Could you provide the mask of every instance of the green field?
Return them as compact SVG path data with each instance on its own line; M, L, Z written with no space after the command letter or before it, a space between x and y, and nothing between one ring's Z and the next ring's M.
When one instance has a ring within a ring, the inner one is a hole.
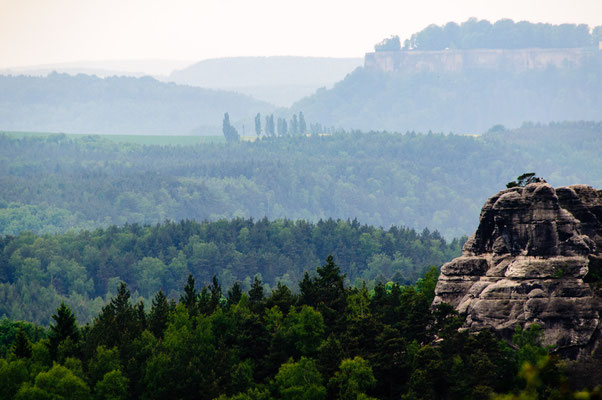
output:
M186 146L204 143L221 143L225 142L224 136L194 136L146 135L99 135L77 134L63 134L68 137L79 138L86 136L98 136L117 143L127 143L145 145L165 145ZM42 137L60 134L55 132L22 132L0 131L0 134L4 134L8 136L17 138L30 137Z

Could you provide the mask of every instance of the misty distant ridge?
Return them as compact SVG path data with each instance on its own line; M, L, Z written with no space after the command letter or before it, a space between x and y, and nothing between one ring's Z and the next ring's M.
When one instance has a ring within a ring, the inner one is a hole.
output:
M206 89L161 82L151 77L109 77L102 79L95 76L52 73L45 77L25 76L0 76L0 129L16 131L41 131L73 133L124 134L220 135L223 115L227 111L238 118L251 118L258 112L265 113L273 110L273 106L244 95L218 90Z
M361 57L353 58L304 57L292 56L270 56L268 57L233 57L208 59L197 62L177 60L122 60L88 61L41 65L25 66L0 69L0 75L46 76L53 72L75 75L80 74L93 75L103 78L115 76L137 77L150 76L161 81L204 88L230 91L251 96L259 100L268 102L280 107L287 107L304 97L312 94L320 87L331 87L355 69L364 63Z
M193 61L187 60L151 59L141 59L139 60L116 60L82 61L36 65L20 66L0 69L0 75L16 75L39 76L45 76L53 72L75 75L80 74L95 75L99 77L122 76L130 76L134 77L151 76L156 78L168 76L173 70L187 66L193 63Z
M498 124L516 128L525 121L546 122L562 120L602 120L602 28L571 24L555 25L501 20L494 23L470 19L460 24L431 25L403 42L397 37L384 39L366 59L280 56L270 57L238 57L204 60L191 65L182 64L167 75L158 78L110 77L103 79L86 75L51 74L44 77L20 76L0 76L0 129L20 131L52 131L82 133L145 134L185 134L220 135L223 116L226 111L241 134L252 134L255 115L274 113L280 118L303 112L307 121L322 126L350 129L398 131L433 131L478 134ZM92 65L69 65L73 73ZM130 65L130 74L136 74L136 65Z
M321 87L330 87L355 69L363 64L363 58L339 58L284 56L271 56L269 57L238 57L207 59L183 69L172 72L167 79L176 83L202 87L228 90L243 93L278 106L289 106L294 102L311 94Z

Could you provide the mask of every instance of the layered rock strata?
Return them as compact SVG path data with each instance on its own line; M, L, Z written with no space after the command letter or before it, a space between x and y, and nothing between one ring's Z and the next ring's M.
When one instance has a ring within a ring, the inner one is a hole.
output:
M507 338L511 337L517 324L523 327L536 323L544 327L544 344L555 346L558 351L574 355L593 352L598 346L601 330L602 299L600 287L602 283L602 191L583 185L555 188L545 183L535 183L522 187L504 190L489 199L482 209L478 229L464 245L462 256L444 265L436 288L434 305L444 302L452 305L466 317L465 327L471 331L494 329Z

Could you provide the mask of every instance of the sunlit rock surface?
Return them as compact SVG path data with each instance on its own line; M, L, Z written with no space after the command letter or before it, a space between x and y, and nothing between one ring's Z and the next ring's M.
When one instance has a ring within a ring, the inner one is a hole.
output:
M500 192L488 200L481 211L479 227L464 245L462 256L444 265L436 288L435 305L446 301L466 316L466 328L473 331L491 327L507 338L511 337L516 325L525 327L535 322L544 327L544 344L556 346L557 350L571 356L593 353L600 346L602 303L601 279L602 271L602 191L582 184L555 189L546 183L534 183L522 188L512 188Z

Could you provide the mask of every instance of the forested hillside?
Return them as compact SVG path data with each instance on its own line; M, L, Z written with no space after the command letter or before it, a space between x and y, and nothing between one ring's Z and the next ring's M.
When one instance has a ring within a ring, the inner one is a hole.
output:
M360 223L388 227L392 225L437 230L446 238L459 237L474 231L482 205L489 195L523 172L535 171L555 186L579 183L602 187L602 166L599 151L602 146L602 125L595 123L564 123L548 125L526 124L518 130L504 130L501 126L481 137L433 134L348 133L325 136L305 136L264 138L253 143L203 144L187 147L123 145L98 137L71 138L64 136L16 139L0 135L0 234L16 234L23 230L38 232L63 232L70 228L88 228L129 223L153 224L166 220L194 219L199 221L239 217L304 219L310 221L332 218L357 219Z
M208 223L185 221L149 226L132 225L57 235L37 236L29 232L0 239L0 316L47 324L50 313L63 299L72 306L80 320L86 321L95 315L120 282L124 281L139 296L149 299L160 289L172 298L185 286L187 275L192 274L199 283L209 284L215 276L226 288L237 282L247 291L255 278L259 278L267 289L284 283L292 288L303 279L304 271L312 271L329 255L335 256L347 277L345 282L359 286L363 280L371 287L376 283L390 281L406 285L415 282L429 266L438 266L460 254L461 242L456 239L448 243L436 232L425 231L420 234L411 229L395 227L385 230L351 222L328 220L313 224L303 221L278 220L274 221L237 219Z
M53 73L45 77L21 76L0 76L0 129L18 131L48 131L74 133L133 134L190 134L191 132L214 135L220 132L222 115L228 110L239 118L252 117L257 111L266 112L272 109L271 105L236 93L163 83L152 78L114 77L101 78L82 74L74 76Z
M350 129L403 131L408 130L425 131L429 130L462 133L481 133L496 124L517 127L525 121L549 122L554 121L601 120L602 114L602 51L598 50L598 44L602 39L602 26L593 27L571 24L554 25L502 19L494 23L472 18L461 24L450 22L441 26L432 24L404 41L396 36L384 40L375 46L376 53L384 51L406 54L438 51L441 56L434 62L411 58L410 64L397 68L394 61L384 62L382 68L359 68L329 90L323 89L293 105L292 112L303 111L309 120ZM520 56L496 59L486 54L472 57L468 54L475 49L546 49L582 48L584 56L583 61L575 62L567 60L554 65L547 65L545 56L541 61L547 67L535 68L538 63ZM458 62L458 50L465 50L466 63L459 62L459 67L451 73L444 64ZM482 58L481 64L469 62Z
M334 125L349 129L384 129L394 131L416 130L421 131L439 131L465 133L479 133L498 123L517 128L523 121L537 121L543 123L566 120L602 120L602 56L592 58L579 67L553 68L516 73L509 70L470 69L457 72L425 71L410 73L399 72L389 73L361 68L356 70L329 90L320 90L292 106L293 111L302 110L308 120L319 121L326 126Z
M495 337L488 331L472 334L458 329L463 322L449 305L430 308L438 273L433 267L415 286L379 285L371 292L364 287L350 288L333 259L329 258L299 284L295 295L286 285L268 293L255 281L249 293L243 293L237 285L227 289L215 281L202 289L190 278L177 303L158 292L148 312L134 300L124 284L90 324L81 328L69 307L62 303L52 315L52 323L47 333L33 325L3 320L0 326L0 396L4 399L219 399L223 400L296 399L375 399L434 400L589 399L601 399L597 367L587 368L587 362L565 363L550 355L550 350L540 345L541 329L535 324L524 330L517 328L511 345Z

